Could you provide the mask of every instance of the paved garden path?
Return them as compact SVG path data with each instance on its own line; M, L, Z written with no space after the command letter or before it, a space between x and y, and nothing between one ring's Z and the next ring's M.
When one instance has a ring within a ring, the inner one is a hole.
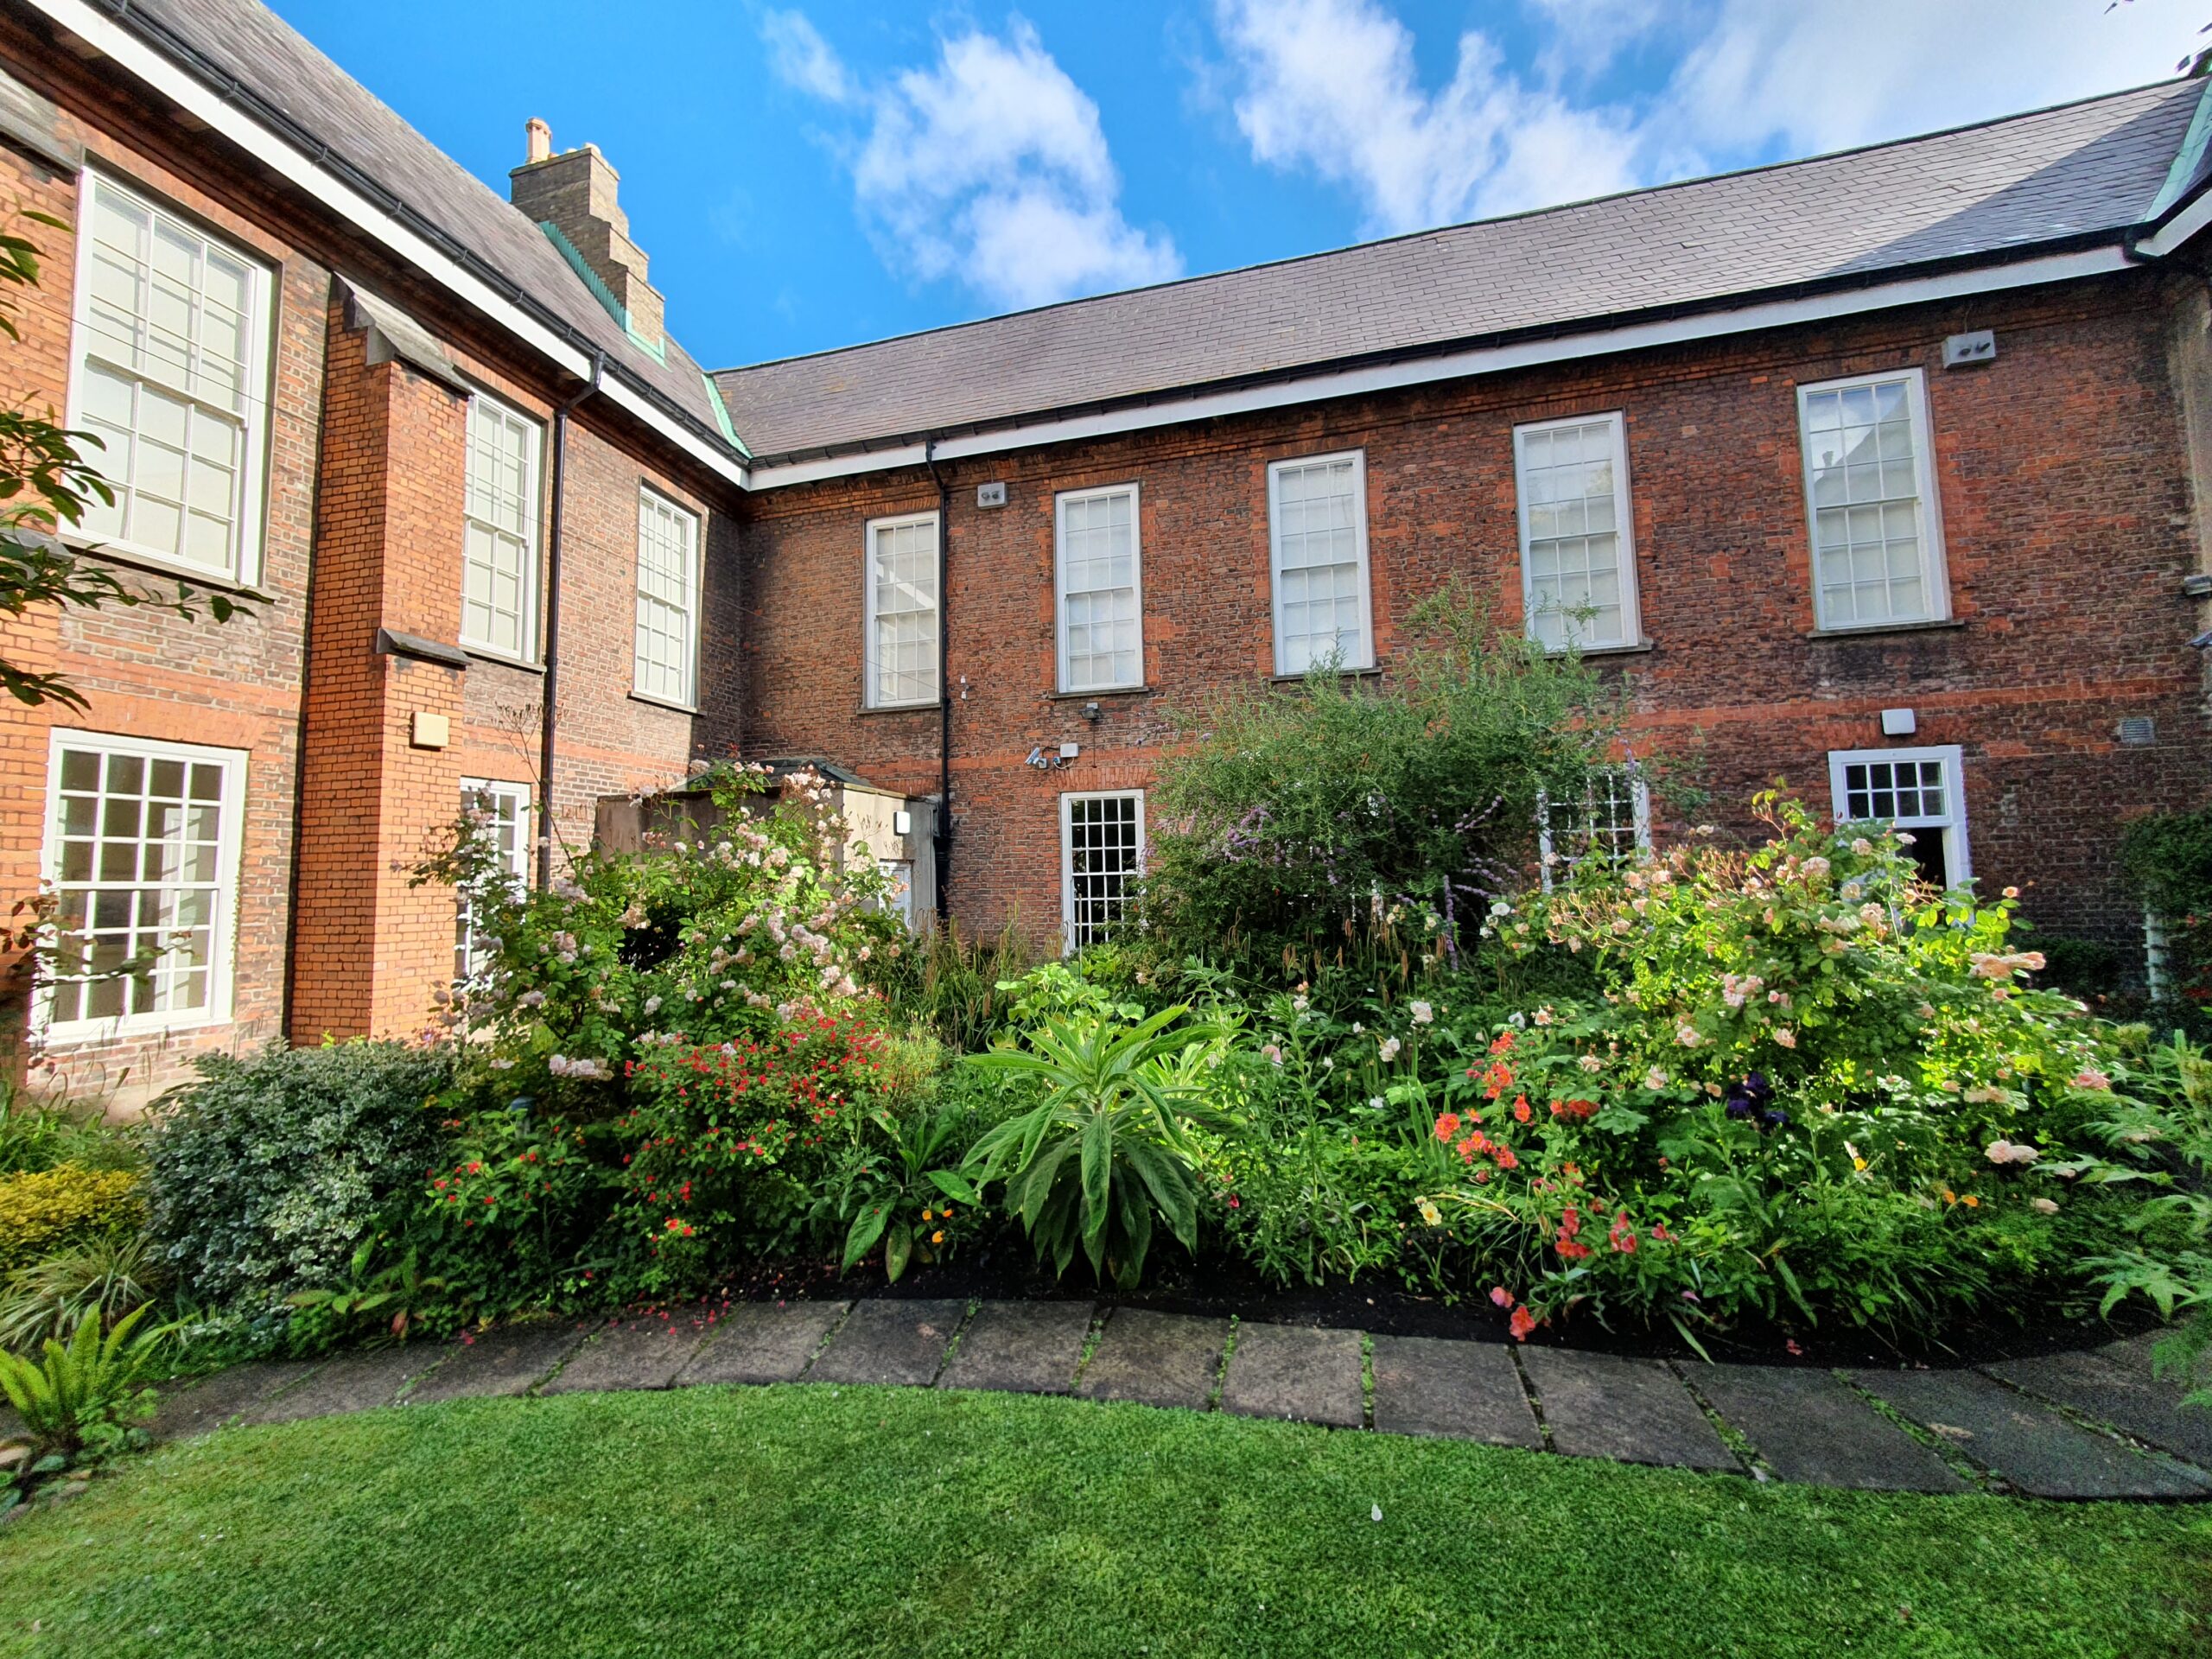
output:
M2085 1351L1955 1370L1850 1370L1676 1363L1592 1353L1200 1318L1080 1303L878 1300L702 1306L608 1323L512 1325L458 1344L369 1350L320 1363L263 1362L219 1373L167 1398L154 1427L159 1438L181 1438L233 1422L269 1423L442 1400L738 1383L869 1384L1029 1392L1297 1421L1331 1427L1461 1438L1540 1452L1600 1458L1830 1486L1935 1492L1982 1489L2053 1498L2212 1498L2212 1410L2181 1407L2179 1386L2152 1376L2149 1337Z

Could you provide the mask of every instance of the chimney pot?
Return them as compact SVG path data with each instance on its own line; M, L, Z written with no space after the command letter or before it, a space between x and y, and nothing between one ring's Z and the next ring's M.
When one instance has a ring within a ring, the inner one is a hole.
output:
M541 118L532 118L526 123L526 163L533 164L549 159L551 154L551 135L549 124Z

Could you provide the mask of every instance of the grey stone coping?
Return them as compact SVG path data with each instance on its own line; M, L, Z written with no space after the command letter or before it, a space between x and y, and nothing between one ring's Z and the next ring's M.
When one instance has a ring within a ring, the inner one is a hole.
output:
M674 1379L677 1385L724 1384L762 1385L797 1381L853 1304L838 1300L827 1302L751 1303L734 1306L719 1318L705 1343Z
M1732 1427L1743 1433L1778 1478L1789 1482L1865 1489L1943 1492L1966 1490L1966 1484L1938 1455L1914 1440L1829 1372L1813 1369L1719 1365L1685 1368L1686 1379Z
M1855 1372L1853 1380L1889 1402L1906 1416L1949 1441L1968 1459L2032 1496L2056 1498L2170 1498L2212 1497L2212 1479L2147 1457L2119 1440L2075 1426L2052 1409L1973 1370Z
M1374 1429L1705 1471L1744 1472L1706 1406L1785 1482L1942 1494L1967 1487L1952 1466L1870 1403L1870 1394L2013 1489L2038 1497L2212 1499L2212 1413L2182 1405L2183 1383L2151 1374L2151 1338L1970 1370L1853 1372L1850 1386L1822 1369L1669 1363L1552 1348L1518 1350L1488 1342L1377 1336L1372 1344ZM1203 1318L1119 1306L1105 1313L1095 1351L1083 1357L1096 1309L1077 1301L965 1302L880 1299L702 1306L596 1325L557 1321L502 1327L463 1343L387 1347L317 1362L258 1361L199 1380L163 1398L152 1428L157 1439L175 1440L236 1422L277 1423L384 1406L485 1396L811 1381L1052 1394L1205 1411L1218 1395L1222 1410L1358 1432L1365 1416L1360 1332L1244 1323ZM2067 1411L2120 1433L2104 1433L2069 1420Z
M1356 1429L1363 1424L1363 1337L1356 1331L1240 1323L1224 1377L1220 1402L1223 1410L1241 1415L1278 1418Z
M1372 1359L1374 1427L1381 1432L1474 1440L1540 1451L1544 1443L1512 1354L1500 1345L1474 1341L1382 1336L1375 1338Z
M1706 1470L1740 1471L1741 1466L1687 1389L1663 1362L1548 1348L1529 1350L1521 1355L1554 1448L1568 1454Z
M551 1374L590 1335L592 1327L563 1321L498 1327L454 1346L444 1362L407 1394L406 1404L422 1404L462 1398L514 1396L523 1394Z
M938 1387L1042 1394L1070 1393L1094 1315L1090 1303L1033 1301L983 1304L963 1332L957 1349L938 1381Z
M2183 1405L2190 1384L2178 1376L2156 1376L2152 1355L2164 1333L2157 1333L2092 1351L2069 1352L1981 1368L2024 1390L2116 1427L2145 1442L2186 1458L2201 1467L2212 1469L2212 1408Z
M1158 1406L1202 1408L1209 1405L1230 1329L1230 1321L1157 1313L1141 1309L1116 1308L1108 1316L1098 1344L1077 1382L1077 1392L1086 1398L1133 1402Z
M849 1384L925 1386L934 1381L966 1312L966 1303L957 1300L881 1300L861 1302L838 1328L805 1376L808 1381Z
M545 1394L665 1389L671 1385L709 1337L705 1308L689 1306L670 1313L613 1322L578 1348L539 1392Z

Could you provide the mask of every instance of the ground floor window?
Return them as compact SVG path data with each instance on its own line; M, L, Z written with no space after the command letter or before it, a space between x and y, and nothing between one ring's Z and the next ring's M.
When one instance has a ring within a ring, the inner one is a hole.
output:
M525 785L464 779L460 788L462 810L477 813L476 831L496 853L499 866L517 889L528 886L530 849L530 790ZM467 981L483 971L489 957L488 942L478 932L469 895L465 892L459 895L456 918L454 974L457 981Z
M1648 785L1634 764L1591 767L1580 799L1559 799L1540 795L1538 807L1541 880L1546 890L1588 856L1596 855L1611 862L1648 854L1651 848L1650 802Z
M1122 917L1142 866L1144 846L1144 802L1141 791L1067 793L1061 796L1064 930L1068 950L1073 951L1107 939Z
M70 1038L207 1023L229 1017L231 963L246 757L244 752L56 731L50 749L46 865L56 897L50 981L42 997L41 1019L50 1036Z
M1929 883L1948 889L1971 877L1961 750L1956 745L1925 748L1831 752L1829 763L1834 814L1839 823L1874 823L1895 827L1914 837L1906 850Z
M914 861L908 859L878 859L878 868L887 884L887 889L883 900L883 908L899 918L910 931L914 926L914 899L913 890Z

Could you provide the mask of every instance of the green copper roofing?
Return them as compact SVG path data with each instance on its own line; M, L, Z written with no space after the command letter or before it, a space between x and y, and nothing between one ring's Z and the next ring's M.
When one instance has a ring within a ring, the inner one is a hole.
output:
M664 365L667 362L665 338L647 336L635 327L626 308L557 226L549 221L539 221L540 228L609 315L622 327L631 340Z
M2212 79L2208 79L2181 146L2174 158L2160 191L2144 216L2147 219L2156 219L2175 203L2201 171L2208 144L2212 143Z
M702 378L721 430L727 440L747 460L752 460L752 453L735 429L718 386L711 376L702 370Z

